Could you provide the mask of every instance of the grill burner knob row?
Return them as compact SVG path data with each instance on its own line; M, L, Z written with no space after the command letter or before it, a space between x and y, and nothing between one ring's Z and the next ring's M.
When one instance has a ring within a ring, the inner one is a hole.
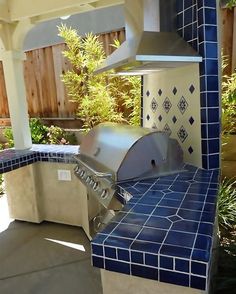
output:
M103 189L101 194L101 198L104 199L106 199L108 195L108 191L104 189Z

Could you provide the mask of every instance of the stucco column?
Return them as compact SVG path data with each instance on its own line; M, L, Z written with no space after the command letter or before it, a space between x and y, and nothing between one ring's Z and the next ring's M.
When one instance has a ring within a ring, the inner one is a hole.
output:
M1 57L3 64L6 88L8 98L8 102L13 133L15 148L21 150L31 148L32 145L31 134L29 126L29 122L26 95L24 78L23 67L23 61L25 58L25 54L21 51L13 50L11 51L6 51L2 53Z

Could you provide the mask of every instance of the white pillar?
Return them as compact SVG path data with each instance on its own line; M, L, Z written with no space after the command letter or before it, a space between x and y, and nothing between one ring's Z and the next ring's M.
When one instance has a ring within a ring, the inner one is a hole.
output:
M4 51L1 56L2 60L8 100L11 122L13 133L15 148L21 150L31 148L32 145L31 134L29 126L28 110L27 106L25 86L23 68L23 61L25 58L25 54L21 51L13 50L11 51Z

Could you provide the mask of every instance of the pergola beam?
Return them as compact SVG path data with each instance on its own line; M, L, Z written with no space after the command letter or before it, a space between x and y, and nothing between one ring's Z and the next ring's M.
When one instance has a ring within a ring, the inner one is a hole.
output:
M4 4L5 3L0 3L0 21L9 22L10 22L10 15L8 9L8 7L6 3Z
M81 13L89 11L94 10L94 7L90 4L85 4L85 5L77 7L69 8L62 10L54 12L48 13L34 17L31 18L32 22L36 24L41 22L50 20L61 17L62 16L72 15Z
M27 18L38 17L45 20L47 14L49 18L54 14L56 18L63 15L64 11L72 11L73 13L82 12L92 9L100 8L119 4L125 2L122 0L65 0L42 0L38 1L26 0L8 0L7 3L10 19L12 22L21 20Z
M93 7L94 5L94 9L97 9L106 7L113 6L121 4L125 3L124 2L124 0L101 0L94 2Z

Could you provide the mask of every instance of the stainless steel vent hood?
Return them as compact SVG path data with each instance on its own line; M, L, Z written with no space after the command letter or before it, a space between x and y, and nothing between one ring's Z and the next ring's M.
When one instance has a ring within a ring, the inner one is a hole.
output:
M126 41L105 60L105 62L94 72L97 74L113 69L116 74L135 74L142 75L168 68L173 68L186 65L193 63L197 63L202 61L202 57L184 40L176 33L175 16L175 0L125 0L125 4L124 8L126 24Z

